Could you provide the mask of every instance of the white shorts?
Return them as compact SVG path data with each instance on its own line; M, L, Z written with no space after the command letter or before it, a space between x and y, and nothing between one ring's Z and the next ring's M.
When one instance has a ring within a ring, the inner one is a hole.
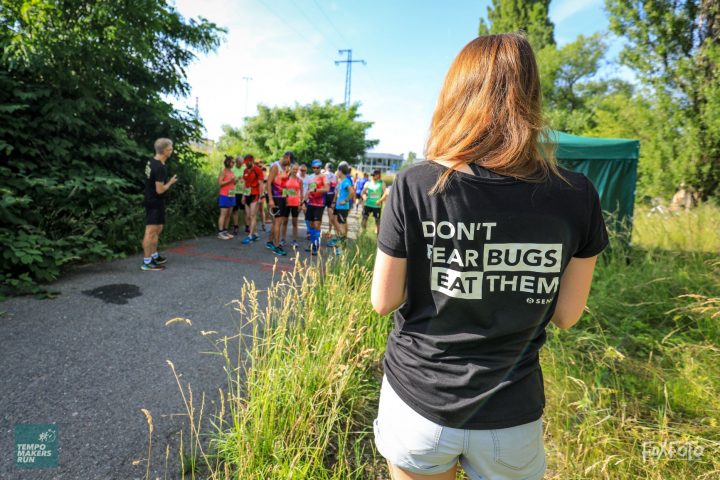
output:
M546 470L542 419L510 428L487 430L459 429L441 426L423 417L402 401L384 377L381 389L378 417L374 422L375 445L379 453L392 464L412 473L428 475L442 473L449 470L459 461L470 480L541 480Z

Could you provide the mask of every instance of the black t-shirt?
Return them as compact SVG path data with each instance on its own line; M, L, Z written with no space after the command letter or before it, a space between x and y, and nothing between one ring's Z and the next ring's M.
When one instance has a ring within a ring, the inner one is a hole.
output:
M498 175L472 175L456 171L444 192L431 196L427 194L446 167L425 160L397 175L386 213L382 216L378 248L392 257L407 258L407 300L394 315L395 327L388 339L384 365L389 383L402 399L424 417L447 427L477 429L506 428L534 421L541 416L545 401L538 352L546 339L545 328L554 312L560 278L571 257L590 257L602 252L608 241L597 192L584 175L560 169L569 184L554 176L544 183L530 183Z
M167 175L167 167L160 161L153 158L147 161L145 169L145 181L144 204L148 207L161 207L164 203L164 194L158 194L157 192L155 183L160 182L165 183Z

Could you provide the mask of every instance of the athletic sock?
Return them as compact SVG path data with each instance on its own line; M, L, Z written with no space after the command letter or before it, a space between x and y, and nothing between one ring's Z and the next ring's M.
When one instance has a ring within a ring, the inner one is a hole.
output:
M152 257L144 257L144 264L150 264L152 261Z

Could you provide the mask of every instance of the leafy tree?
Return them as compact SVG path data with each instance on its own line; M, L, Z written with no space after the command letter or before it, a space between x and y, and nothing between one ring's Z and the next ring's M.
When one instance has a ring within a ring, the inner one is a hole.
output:
M58 274L60 265L80 259L84 260L138 248L142 225L141 199L143 167L156 137L165 136L175 139L177 156L173 166L181 179L175 195L183 195L189 208L197 206L197 187L189 184L196 174L197 156L186 146L191 139L200 137L199 123L190 111L177 111L162 96L187 94L189 90L184 70L194 57L193 51L206 52L217 47L221 30L204 19L185 20L164 0L0 0L0 43L3 48L0 72L0 221L0 241L7 246L0 260L0 279L4 285L19 287L31 285L34 280L50 280ZM183 211L186 220L200 225L204 212Z
M343 105L334 105L329 100L324 103L314 102L308 105L296 105L292 107L268 107L264 105L258 105L258 115L248 119L242 132L242 137L249 147L259 155L268 159L279 159L286 150L293 150L300 161L306 162L316 158L334 163L344 160L351 163L367 150L377 144L378 140L367 140L366 133L373 123L359 120L359 104L354 104L347 108Z
M487 6L487 15L489 21L485 22L481 17L478 31L479 35L496 34L524 31L534 49L538 51L547 46L554 46L554 25L549 19L548 12L550 0L492 0L492 6Z
M621 62L633 69L645 87L655 116L652 128L665 134L664 141L670 144L658 163L659 170L654 175L663 175L664 170L673 173L675 185L683 181L698 189L705 196L720 193L720 77L717 72L720 65L720 5L717 1L699 0L662 0L644 1L606 0L606 5L611 17L611 30L625 37L627 43L621 54Z
M479 31L480 35L524 31L536 53L540 75L546 115L550 124L554 128L575 133L581 133L594 126L592 111L586 106L589 95L611 88L607 83L592 80L600 66L600 62L606 51L607 47L601 35L597 34L587 37L581 35L574 41L560 48L556 46L554 39L554 26L548 17L549 0L522 1L516 0L493 0L493 5L488 8L488 21L480 20Z
M417 158L417 154L413 151L409 151L407 156L406 158L400 167L399 171L402 171L410 166L415 162Z

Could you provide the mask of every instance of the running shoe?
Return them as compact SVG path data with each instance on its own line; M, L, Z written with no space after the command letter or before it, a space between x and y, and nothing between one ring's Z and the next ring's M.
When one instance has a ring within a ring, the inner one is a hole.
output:
M336 246L337 244L337 239L335 238L333 238L328 241L327 242L327 246L332 247Z
M224 231L222 231L217 234L217 238L223 240L228 240L232 238Z
M283 248L281 247L274 247L273 250L273 252L280 256L286 256L287 254Z
M153 262L159 265L165 264L167 261L168 260L164 257L160 255L157 255L159 256L153 258Z
M311 254L313 256L317 256L318 254L318 249L317 247L313 245L312 247Z
M249 234L248 236L244 238L241 242L243 245L247 245L253 242L253 240L251 236Z
M226 231L224 232L226 236L227 236L229 240L230 239L234 238L234 235L231 234L227 231Z
M156 263L152 261L149 263L143 263L141 267L142 270L147 271L162 271L166 268L164 266L156 264Z
M253 242L258 240L259 238L259 236L255 234L252 234L251 238Z
M299 245L297 241L293 240L291 245L294 250L297 250L299 247Z
M336 256L340 256L342 254L342 250L341 247L335 247L334 252Z
M232 234L233 236L237 236L239 233L239 227L237 226L235 226L232 231Z
M283 247L284 247L286 243L285 239L281 239L280 242L280 246Z
M274 251L275 246L274 245L272 241L268 241L267 243L266 241L266 248L271 249L269 250Z

